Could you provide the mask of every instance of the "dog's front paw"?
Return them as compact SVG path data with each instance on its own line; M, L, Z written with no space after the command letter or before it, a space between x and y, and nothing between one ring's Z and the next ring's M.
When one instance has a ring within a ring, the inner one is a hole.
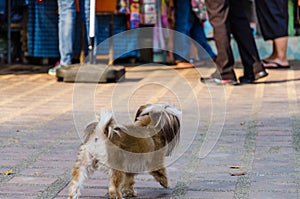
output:
M165 188L169 188L168 182L167 178L161 178L159 182L161 186L163 186Z
M119 192L115 190L117 189L109 188L109 198L112 199L123 199L122 194Z
M80 194L79 191L79 187L74 184L75 183L71 183L71 185L69 189L69 195L68 199L78 199Z
M110 195L109 198L112 199L126 199L122 197L120 197L119 196L112 194L114 195L108 194Z
M80 197L76 194L70 194L68 198L69 199L78 199Z
M138 195L138 193L133 189L130 189L122 191L125 193L123 193L124 197L137 197Z

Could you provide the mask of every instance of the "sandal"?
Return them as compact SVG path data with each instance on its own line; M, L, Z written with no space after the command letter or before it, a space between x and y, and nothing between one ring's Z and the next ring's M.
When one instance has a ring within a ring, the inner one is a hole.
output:
M286 69L290 68L290 65L282 65L278 63L270 61L264 60L262 60L262 62L263 66L267 69ZM267 66L264 64L271 64L275 66Z

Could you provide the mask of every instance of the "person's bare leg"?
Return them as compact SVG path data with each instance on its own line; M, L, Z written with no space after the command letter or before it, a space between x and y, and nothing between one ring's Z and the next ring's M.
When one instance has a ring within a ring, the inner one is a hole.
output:
M273 42L273 51L271 56L267 58L263 59L269 62L274 62L279 64L283 66L288 66L289 64L286 56L287 52L288 38L286 35L286 37L282 37L274 39ZM266 66L275 66L274 64L270 63L268 64L263 64Z
M273 39L272 44L272 54L268 57L263 60L265 60L269 61L275 59L277 57L277 53L275 52L277 52L275 44L275 42Z

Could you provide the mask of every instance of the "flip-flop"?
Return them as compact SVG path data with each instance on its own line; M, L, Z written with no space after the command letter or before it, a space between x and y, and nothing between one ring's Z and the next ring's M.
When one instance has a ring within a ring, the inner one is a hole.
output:
M191 63L187 62L178 62L177 64L176 62L175 68L191 68L195 66Z
M278 63L270 61L262 60L263 64L266 69L286 69L290 68L290 65L285 65L287 66L283 65L282 65ZM271 64L275 66L267 66L264 64Z

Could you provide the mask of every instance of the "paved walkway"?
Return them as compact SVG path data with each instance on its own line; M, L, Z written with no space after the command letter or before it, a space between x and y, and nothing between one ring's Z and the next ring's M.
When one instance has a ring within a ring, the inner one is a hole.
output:
M167 158L168 171L171 189L164 189L147 174L140 174L136 180L136 187L140 198L214 198L223 199L236 198L267 199L300 198L300 78L300 62L294 62L291 70L269 70L269 76L255 84L239 86L207 86L199 82L200 73L209 74L214 68L207 67L184 69L175 69L169 66L149 66L127 67L125 82L94 85L90 84L77 84L57 82L54 77L48 76L43 68L26 66L14 66L0 69L0 198L8 199L55 198L66 198L70 172L76 156L81 134L76 132L93 119L93 111L104 107L120 113L120 118L130 122L127 113L129 111L131 118L139 105L147 103L166 102L180 107L183 111L183 130L181 136L181 143L171 158ZM85 184L81 199L106 198L108 179L105 173L98 171ZM241 75L242 71L239 67L236 74Z

